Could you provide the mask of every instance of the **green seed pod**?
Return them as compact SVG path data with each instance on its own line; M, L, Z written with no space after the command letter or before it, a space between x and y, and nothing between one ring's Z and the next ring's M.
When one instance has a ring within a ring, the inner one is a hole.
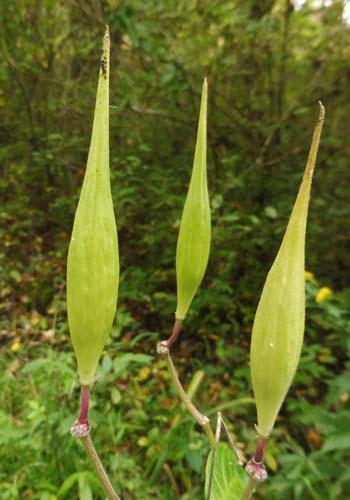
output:
M109 49L110 45L108 27L106 27L103 43L92 135L86 171L74 223L69 249L67 267L67 299L68 319L73 346L77 359L81 385L90 385L93 381L97 365L110 330L115 315L119 280L119 261L117 232L110 186L109 171Z
M177 301L176 318L180 320L184 319L194 296L204 276L209 256L211 231L209 197L207 184L206 161L206 133L207 111L207 82L205 78L203 85L195 154L191 179L182 215L177 245L176 258L177 292Z
M305 250L305 236L311 184L324 117L324 108L320 102L320 112L318 121L315 128L307 164L298 194L280 249L267 277L256 313L253 328L251 347L251 378L256 402L258 418L258 433L265 438L270 434L276 418L294 376L299 361L303 338L305 317L305 281L304 272Z

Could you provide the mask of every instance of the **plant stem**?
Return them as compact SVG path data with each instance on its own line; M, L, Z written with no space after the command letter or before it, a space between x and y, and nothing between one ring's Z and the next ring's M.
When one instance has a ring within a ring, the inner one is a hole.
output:
M90 395L90 390L89 386L82 386L81 389L81 407L80 414L78 418L79 422L83 424L88 422L89 403Z
M192 400L192 399L199 388L204 376L204 372L200 370L195 373L195 374L191 382L190 383L186 392L189 398ZM181 419L181 414L178 412L173 419L171 423L171 428L176 427L176 426ZM182 403L182 407L184 406Z
M104 490L109 500L120 500L120 498L115 492L107 474L97 453L90 436L90 425L88 419L90 392L89 386L82 386L81 389L80 412L79 416L71 428L71 433L74 438L80 438L82 441L97 474L100 479Z
M265 452L266 439L262 437L259 437L257 442L256 449L254 457L255 462L257 463L261 463L263 462L264 450Z
M84 445L92 463L96 472L102 483L105 492L109 500L120 500L120 498L115 492L107 474L102 464L98 455L91 439L89 434L81 438Z
M243 466L243 462L242 460L241 453L234 442L229 430L226 424L224 419L222 417L220 412L218 412L218 417L220 414L221 424L225 431L227 438L232 449L237 459L238 464L242 466Z
M169 338L165 341L166 343L168 348L169 348L173 345L177 338L179 334L182 327L182 321L176 318L174 324L172 333Z
M247 464L245 468L246 471L249 475L249 479L245 489L241 497L241 500L250 500L255 490L258 483L262 482L267 479L267 473L263 461L264 454L266 442L266 438L259 436L257 442L256 449L255 453L253 457Z
M89 434L90 430L90 425L88 420L89 404L90 394L90 390L89 386L81 386L80 410L80 414L74 423L71 429L71 433L73 437L77 438L78 437L83 437Z
M158 346L158 353L166 356L167 366L173 382L176 388L180 398L187 409L191 413L194 418L203 429L207 435L212 449L215 445L215 437L212 428L211 429L209 418L201 413L195 406L185 391L180 381L174 364L172 359L168 345L168 341L163 341Z
M203 428L207 436L209 441L212 448L215 446L215 437L209 421L207 423L203 425Z
M244 491L241 497L241 500L249 500L251 499L254 492L258 483L258 481L251 476L250 475L248 482Z

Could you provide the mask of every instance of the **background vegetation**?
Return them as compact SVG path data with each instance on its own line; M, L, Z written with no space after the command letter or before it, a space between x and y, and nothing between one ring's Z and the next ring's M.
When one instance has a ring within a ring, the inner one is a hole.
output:
M271 0L166 0L89 0L14 0L0 3L1 211L1 222L0 489L0 499L78 499L104 498L80 444L70 439L69 430L78 410L78 386L67 326L65 304L65 264L68 244L89 146L103 24L110 24L112 43L111 92L111 153L112 187L119 232L122 271L118 312L111 340L104 353L94 395L91 419L97 447L123 499L198 499L203 497L203 470L209 447L196 425L180 407L162 361L154 354L157 341L169 335L175 306L175 252L177 232L192 163L202 77L209 77L209 176L213 229L211 256L207 274L173 353L186 386L192 381L199 407L212 416L221 407L244 455L253 453L255 412L249 378L249 344L254 313L265 277L281 240L302 173L321 98L327 110L311 203L307 242L307 320L305 342L299 370L268 447L266 459L271 478L258 493L270 499L346 499L350 486L349 340L348 237L350 52L348 2Z

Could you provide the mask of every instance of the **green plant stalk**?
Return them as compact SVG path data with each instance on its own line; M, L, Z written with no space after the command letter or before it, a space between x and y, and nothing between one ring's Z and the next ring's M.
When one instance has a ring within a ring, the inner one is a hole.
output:
M198 423L203 429L207 436L211 446L213 449L215 446L215 437L213 431L211 427L209 418L198 410L189 397L183 387L180 381L168 347L166 341L159 343L157 350L159 354L165 355L167 366L172 380L177 390L178 394L184 405Z
M241 500L250 500L259 482L251 476L250 475L248 482L244 491L241 497Z
M192 399L199 388L202 381L204 377L204 372L200 370L200 371L196 372L186 392L187 396L192 400ZM171 426L171 427L175 427L178 423L181 418L181 416L178 412L172 421Z

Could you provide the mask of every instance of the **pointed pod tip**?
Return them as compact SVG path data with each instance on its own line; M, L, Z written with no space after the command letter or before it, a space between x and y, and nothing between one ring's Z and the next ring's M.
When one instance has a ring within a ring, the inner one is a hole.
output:
M204 77L203 82L202 90L206 92L207 92L208 85L207 81L207 77Z
M109 69L110 45L109 29L108 25L105 25L105 31L103 39L102 53L100 61L101 74L105 81L108 79Z
M109 26L107 25L105 25L105 30L104 35L105 39L107 37L109 37Z
M317 154L319 146L320 139L323 126L325 114L325 109L321 101L318 101L320 109L318 119L314 131L311 145L308 158L307 163L304 174L304 179L307 179L310 185L313 176Z
M202 103L207 101L208 89L207 79L208 78L204 77L202 88Z
M105 53L108 51L109 51L110 40L109 33L109 26L107 25L105 25L105 30L103 40L103 53Z
M325 112L325 108L321 101L318 101L319 107L320 107L319 116L319 121L323 121L324 120Z

